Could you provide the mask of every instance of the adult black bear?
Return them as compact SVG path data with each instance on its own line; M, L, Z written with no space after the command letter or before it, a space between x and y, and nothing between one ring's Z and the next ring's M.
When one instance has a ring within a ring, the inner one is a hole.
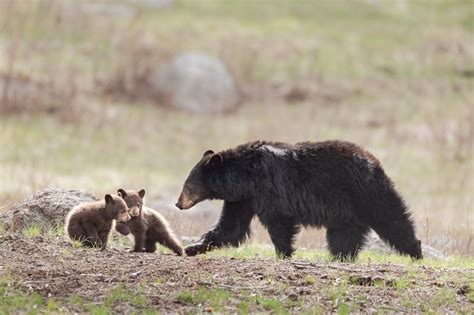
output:
M294 251L293 244L295 236L302 226L326 227L328 247L332 255L340 259L352 259L356 257L370 228L376 231L380 237L402 253L418 259L422 259L421 242L415 238L414 226L406 206L377 159L357 145L342 141L304 142L293 145L276 142L257 141L241 145L219 153L207 151L188 176L176 206L181 209L187 209L204 199L221 199L225 201L218 223L201 237L200 241L185 248L186 255L194 255L226 245L239 246L250 234L250 223L255 214L268 231L278 256L290 257Z

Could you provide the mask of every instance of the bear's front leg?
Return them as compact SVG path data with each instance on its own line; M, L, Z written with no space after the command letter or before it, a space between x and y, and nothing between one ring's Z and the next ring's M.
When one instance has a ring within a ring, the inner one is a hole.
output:
M108 239L109 233L109 231L100 231L98 235L100 240L101 240L102 245L101 246L101 250L105 250L107 246Z
M275 216L270 218L264 217L259 217L262 224L266 227L268 231L273 244L274 244L275 248L276 255L281 258L291 258L295 250L293 246L295 236L300 230L300 226L291 218L280 216Z
M254 214L253 208L248 203L242 202L229 202L225 201L221 215L216 225L201 237L200 241L185 248L185 251L188 256L192 256L204 253L215 248L219 248L223 246L229 245L237 247L250 235L250 224Z
M144 229L138 229L136 232L135 230L133 234L134 236L134 241L135 243L132 252L142 252L144 251L146 236Z
M130 229L127 225L126 223L122 222L117 222L115 227L116 231L125 236L129 235L130 233Z
M94 227L90 225L85 225L84 228L87 235L87 236L84 240L83 244L89 247L97 247L102 248L103 244L100 238L99 237L98 230Z

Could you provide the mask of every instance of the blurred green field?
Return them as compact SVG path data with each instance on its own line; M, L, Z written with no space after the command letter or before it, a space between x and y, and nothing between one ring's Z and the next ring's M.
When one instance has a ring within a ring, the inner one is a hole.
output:
M85 3L70 1L0 1L0 75L20 76L66 93L61 102L51 104L39 98L33 106L0 112L0 207L4 207L39 189L54 186L83 189L99 195L124 187L147 188L149 201L172 206L189 170L207 149L220 150L253 140L274 140L291 142L342 139L355 142L367 148L378 157L413 211L421 240L449 254L474 255L473 167L474 75L474 9L471 1L203 1L176 1L170 8L154 9L128 1L100 1L104 7L120 6L133 12L132 16L122 16L91 10L77 10ZM244 95L245 102L236 112L219 115L194 115L157 106L148 99L133 94L133 87L139 86L148 69L164 64L179 52L200 51L220 58L230 70ZM200 215L201 209L182 214L170 208L164 209L180 235L197 235L206 230L216 217ZM300 246L319 247L324 243L322 231L304 231L299 240ZM290 102L284 93L293 89L304 90L306 97L298 102ZM258 226L253 240L266 242L265 232ZM204 203L203 208L216 208L218 203Z

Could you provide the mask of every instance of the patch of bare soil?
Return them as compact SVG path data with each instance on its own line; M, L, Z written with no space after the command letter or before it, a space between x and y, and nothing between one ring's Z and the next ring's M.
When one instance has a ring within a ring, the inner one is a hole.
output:
M469 313L474 311L474 304L469 299L474 270L432 268L415 265L408 266L389 264L336 263L252 258L244 259L197 257L180 257L166 254L130 253L124 248L113 247L104 251L82 248L72 248L62 237L55 236L48 238L40 236L30 240L18 235L0 235L0 274L12 278L15 286L25 293L36 292L46 298L53 298L60 302L60 311L88 312L85 307L73 303L73 297L79 296L92 305L98 306L107 301L113 312L126 313L152 308L167 312L188 312L211 311L227 312L246 311L287 311L295 312L310 311L335 312L341 310L371 312L383 310L391 312L407 312L432 310L442 312L460 311ZM127 293L121 293L114 297L112 293L116 288L125 288Z

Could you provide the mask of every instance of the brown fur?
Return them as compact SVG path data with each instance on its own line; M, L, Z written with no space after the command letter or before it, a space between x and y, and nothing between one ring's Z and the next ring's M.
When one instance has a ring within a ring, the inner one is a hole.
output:
M65 233L71 240L78 240L84 245L90 247L99 247L103 250L106 249L108 237L113 225L113 220L120 222L127 221L131 218L126 204L121 197L114 195L105 195L104 200L90 203L84 203L77 206L70 211L66 217L65 224Z
M138 215L134 217L129 221L125 223L117 223L116 230L123 235L133 234L135 241L133 252L156 252L156 242L157 242L170 249L178 255L183 256L183 249L170 227L168 222L163 216L153 209L143 206L143 198L145 194L145 190L136 191L119 189L117 194L125 200L129 208L138 207Z

